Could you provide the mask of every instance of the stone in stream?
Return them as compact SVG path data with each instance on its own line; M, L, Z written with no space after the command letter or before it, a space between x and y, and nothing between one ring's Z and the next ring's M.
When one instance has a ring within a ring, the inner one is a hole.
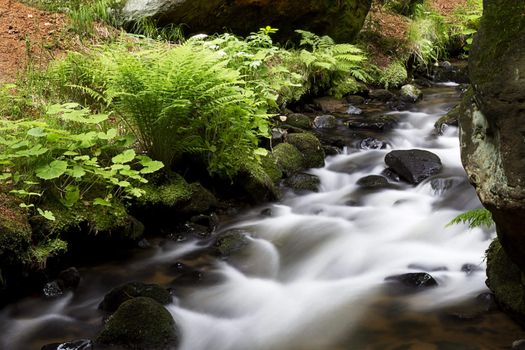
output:
M349 128L354 129L362 129L377 130L382 131L392 129L398 121L398 117L394 115L379 115L377 116L360 116L350 117L345 123Z
M217 237L213 245L214 249L216 255L223 257L228 257L237 253L238 253L250 244L250 242L247 236L246 231L239 229L232 229L221 234Z
M294 190L293 191L297 193L310 192L318 192L318 188L320 184L320 180L317 176L309 174L303 173L298 173L284 180L284 184L288 187Z
M43 350L92 350L93 348L93 343L91 340L87 339L79 339L81 340L76 340L68 342L62 343L54 343L45 345L40 349Z
M363 188L369 188L367 189L376 188L387 188L391 185L385 177L378 175L370 175L359 179L356 183L359 186Z
M153 299L146 297L138 297L126 301L120 306L114 314L110 316L103 329L95 339L95 344L104 346L121 347L132 349L151 350L162 350L175 349L179 342L179 331L172 316L163 306Z
M297 128L302 129L311 129L311 121L309 117L303 114L297 113L293 113L286 116L286 121L285 119L284 124Z
M286 141L296 147L303 157L303 167L307 169L310 168L316 168L323 167L325 163L325 156L324 151L320 142L313 134L309 133L302 133L298 134L289 134Z
M46 283L43 289L43 293L45 297L55 297L63 295L67 290L73 290L77 288L80 282L80 273L75 267L71 267L67 269L62 271L61 271L56 279L50 282Z
M313 124L316 129L331 129L336 128L337 124L337 120L336 119L333 115L321 115L315 117Z
M422 91L415 86L410 84L409 84L402 86L400 90L400 97L402 101L407 102L414 103L422 99L423 95Z
M386 165L400 176L404 180L412 184L418 184L429 177L438 173L442 170L442 166L440 158L436 155L428 151L422 150L415 149L411 150L396 150L389 153L385 156L385 161Z
M512 350L525 350L525 339L519 339L521 340L517 340L512 343Z
M383 141L376 139L372 137L368 137L360 141L358 146L359 148L364 150L377 149L384 149L387 147L387 143Z
M416 273L408 273L399 275L395 275L391 276L385 278L385 281L396 284L401 287L402 291L416 291L432 287L436 287L438 284L435 280L430 274L423 272L418 272Z
M162 304L168 304L172 302L172 297L168 291L160 286L155 284L147 284L139 282L131 282L114 288L107 294L106 294L103 300L99 305L99 309L110 313L115 311L125 302L131 299L139 297L146 297L151 298Z
M361 96L357 95L350 95L345 98L348 103L352 105L361 105L365 103L365 98Z
M470 275L476 272L479 272L484 270L478 265L469 263L462 265L461 270L461 271L467 273L465 274Z
M386 102L392 100L395 96L393 93L387 90L383 89L377 89L375 90L371 90L369 93L369 97L372 99L377 100L382 102Z

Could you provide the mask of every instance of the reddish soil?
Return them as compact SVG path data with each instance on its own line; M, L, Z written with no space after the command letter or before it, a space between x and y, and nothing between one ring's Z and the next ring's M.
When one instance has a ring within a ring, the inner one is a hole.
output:
M60 42L66 21L64 15L44 12L24 5L12 0L0 0L0 81L10 81L15 79L18 73L25 69L30 61L36 65L40 65L44 64L54 57L60 50L61 45Z
M457 7L465 6L467 4L467 0L433 0L432 3L433 8L438 12L443 15L446 16L450 15Z

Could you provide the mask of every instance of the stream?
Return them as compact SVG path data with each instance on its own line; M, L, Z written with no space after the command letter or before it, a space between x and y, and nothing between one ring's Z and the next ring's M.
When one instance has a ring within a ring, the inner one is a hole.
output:
M458 129L450 126L441 137L432 136L435 121L459 101L459 94L451 83L424 90L425 98L410 111L394 112L400 120L395 128L380 135L390 146L381 150L362 150L348 146L341 155L327 157L325 167L308 171L321 179L320 192L303 194L286 193L281 201L250 209L219 225L217 234L234 229L247 235L247 245L228 259L219 259L198 253L205 248L200 240L152 240L150 249L136 251L129 260L109 262L103 265L79 268L83 279L77 291L52 300L41 297L27 298L0 310L0 349L39 349L45 344L92 337L101 329L102 315L97 306L108 291L119 284L135 280L172 287L175 302L167 306L181 330L180 350L322 350L357 349L510 349L513 341L524 337L524 333L502 313L494 309L486 294L484 253L495 234L493 230L468 228L463 225L446 226L459 213L481 206L468 181L460 162ZM414 149L425 149L439 156L444 167L440 173L416 186L400 183L385 189L364 189L355 183L364 176L381 173L385 168L384 156L393 149ZM433 288L423 288L415 293L400 292L393 283L384 281L386 277L412 272L429 272L439 285ZM180 279L179 266L199 274L199 278Z

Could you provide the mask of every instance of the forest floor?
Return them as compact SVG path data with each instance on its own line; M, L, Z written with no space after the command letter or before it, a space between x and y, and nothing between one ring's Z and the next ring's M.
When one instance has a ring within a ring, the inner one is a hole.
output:
M67 50L83 46L77 36L67 31L67 17L63 14L46 12L25 5L15 0L0 0L0 82L12 81L27 68L29 64L34 67L43 67L51 60ZM364 29L373 27L374 32L380 32L381 36L395 41L404 39L408 26L408 18L390 13L374 4ZM434 8L443 15L449 15L457 7L465 4L467 0L435 0L431 2ZM369 49L374 57L374 63L380 66L386 66L390 61L382 48L371 45Z

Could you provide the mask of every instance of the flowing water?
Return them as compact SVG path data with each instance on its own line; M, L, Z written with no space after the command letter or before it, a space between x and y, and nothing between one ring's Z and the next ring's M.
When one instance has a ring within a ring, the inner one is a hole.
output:
M37 349L49 342L92 337L101 327L101 314L95 309L106 291L123 282L134 280L158 283L173 287L174 303L167 306L178 324L182 335L181 350L311 350L362 349L504 349L524 334L499 311L487 311L486 303L475 296L486 291L484 253L494 235L491 230L469 229L462 225L446 227L447 223L459 213L480 206L475 193L468 184L460 162L457 128L448 128L442 137L431 136L434 122L460 99L454 87L443 86L425 91L425 101L416 105L413 111L396 112L400 121L395 129L380 136L391 145L385 150L360 150L350 147L342 154L327 158L326 167L309 171L321 179L320 192L300 195L288 193L282 201L249 211L222 225L219 232L237 228L248 235L250 244L229 259L215 259L197 254L203 247L199 241L159 241L152 250L137 253L131 261L110 263L100 266L81 269L83 280L77 292L55 299L34 298L23 300L0 311L1 349ZM379 174L385 169L384 156L392 149L413 149L426 149L441 157L444 168L440 174L416 186L400 184L388 189L366 190L355 185L359 179L370 174ZM439 286L416 293L400 293L384 278L394 275L420 271L430 272ZM204 279L187 283L174 280L174 264L181 261L196 267L205 266Z

